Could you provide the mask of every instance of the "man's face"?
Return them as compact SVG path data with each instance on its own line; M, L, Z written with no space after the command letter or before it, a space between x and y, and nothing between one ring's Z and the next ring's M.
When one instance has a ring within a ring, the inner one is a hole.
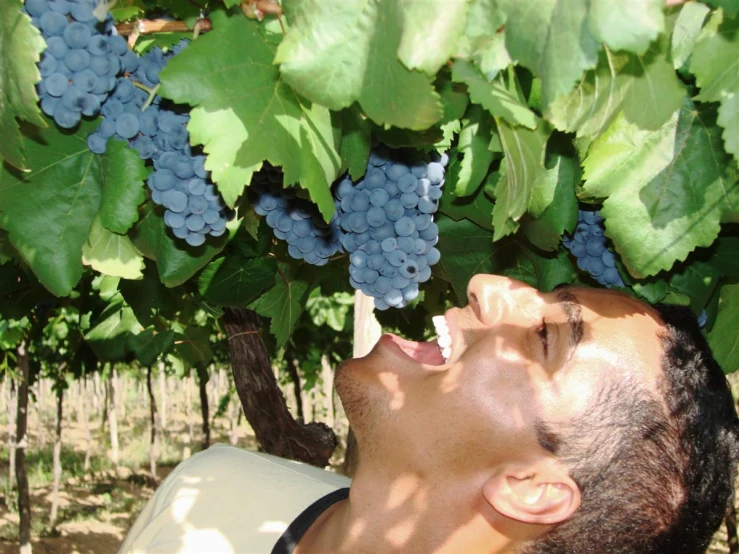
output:
M623 294L598 289L568 288L544 294L518 281L491 275L476 275L468 286L469 306L449 310L445 316L452 342L450 358L445 362L435 341L418 344L385 334L367 357L347 361L337 373L336 384L359 443L360 463L410 471L445 479L455 474L474 475L505 464L524 463L547 453L537 442L536 422L568 421L582 414L595 400L606 379L632 380L654 390L661 368L660 322L649 307Z

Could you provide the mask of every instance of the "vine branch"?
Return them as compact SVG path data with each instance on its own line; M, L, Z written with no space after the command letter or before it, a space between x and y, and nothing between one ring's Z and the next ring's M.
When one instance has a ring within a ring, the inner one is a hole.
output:
M174 21L162 19L142 19L134 22L122 23L117 24L116 28L119 34L123 36L128 36L135 33L141 35L165 32L188 32L192 31L184 21ZM201 18L196 21L195 26L199 33L210 31L212 28L212 24L210 20L206 18Z

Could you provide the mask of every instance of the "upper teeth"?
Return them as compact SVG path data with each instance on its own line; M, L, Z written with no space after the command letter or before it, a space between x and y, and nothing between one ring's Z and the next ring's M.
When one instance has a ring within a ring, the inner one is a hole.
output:
M431 318L438 336L437 342L443 357L447 362L451 356L452 348L452 341L448 326L444 316L442 315Z

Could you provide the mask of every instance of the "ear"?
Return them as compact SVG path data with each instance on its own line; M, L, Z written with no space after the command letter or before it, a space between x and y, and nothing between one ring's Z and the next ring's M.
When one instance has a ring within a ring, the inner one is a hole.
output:
M555 463L545 463L537 467L521 468L507 468L493 476L483 485L483 495L495 510L509 518L525 523L540 524L556 524L567 520L580 506L581 497L579 487L569 476L564 468Z

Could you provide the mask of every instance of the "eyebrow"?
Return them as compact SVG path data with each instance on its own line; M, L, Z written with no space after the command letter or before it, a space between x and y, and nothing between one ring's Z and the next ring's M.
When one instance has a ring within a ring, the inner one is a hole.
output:
M580 303L572 293L565 289L559 289L555 295L560 304L566 316L570 332L569 336L571 349L570 358L573 354L575 349L581 342L584 333L583 328L582 311Z

